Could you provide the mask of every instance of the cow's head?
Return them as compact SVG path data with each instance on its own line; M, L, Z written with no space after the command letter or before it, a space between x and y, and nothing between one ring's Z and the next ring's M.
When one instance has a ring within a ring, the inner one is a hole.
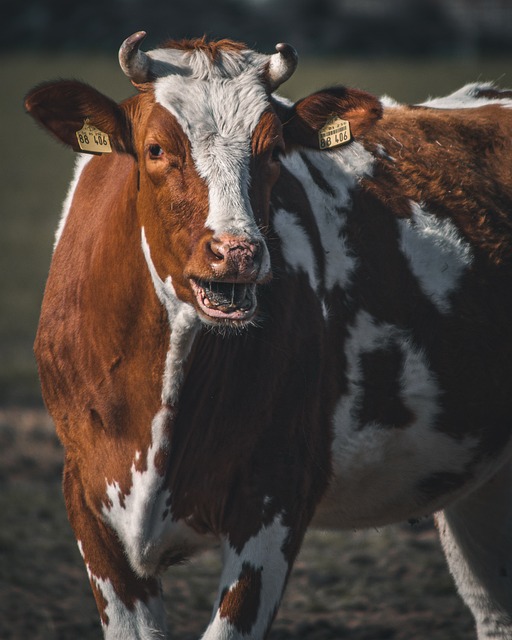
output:
M291 106L275 100L271 93L290 77L296 67L297 55L291 45L279 44L274 55L262 55L230 41L208 43L204 39L170 44L144 54L139 48L145 33L140 31L126 40L120 48L121 67L140 93L119 105L89 86L73 81L50 82L34 89L26 98L26 109L62 141L79 151L76 133L86 121L109 136L114 152L131 154L138 165L137 213L154 269L162 281L170 281L176 298L193 305L201 319L211 324L244 325L256 315L256 286L270 279L271 265L264 234L268 224L270 193L280 174L280 155L292 145L316 146L317 132L334 113L346 117L349 110L354 117L351 129L356 136L380 115L380 103L366 93L343 90L320 92Z

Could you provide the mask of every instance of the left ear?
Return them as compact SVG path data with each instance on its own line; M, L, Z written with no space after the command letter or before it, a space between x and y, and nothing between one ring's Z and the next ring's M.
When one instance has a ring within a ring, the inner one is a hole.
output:
M319 149L318 133L331 117L336 116L349 122L352 140L356 139L367 131L382 115L382 104L375 96L357 89L348 89L344 87L336 87L320 91L300 100L292 106L285 105L282 101L273 100L274 107L283 125L283 135L287 146L302 146Z
M32 117L58 139L75 151L80 152L80 147L77 141L77 133L84 125L86 119L95 127L109 136L113 149L120 152L132 153L131 128L126 113L118 104L89 85L73 80L63 80L59 81L43 83L30 91L25 98L25 108Z

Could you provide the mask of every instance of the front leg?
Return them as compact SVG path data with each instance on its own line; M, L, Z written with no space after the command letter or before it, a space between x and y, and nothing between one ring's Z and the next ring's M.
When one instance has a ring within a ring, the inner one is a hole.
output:
M130 564L122 544L116 534L104 521L102 517L91 509L85 498L86 491L79 474L71 461L67 458L65 467L64 482L64 489L69 519L76 536L80 552L86 565L87 571L100 616L105 640L164 640L167 636L167 622L161 595L160 580L155 576L142 576L136 573Z
M277 611L295 555L292 549L296 549L299 545L293 543L290 529L283 524L282 517L279 513L270 524L261 527L258 533L237 548L228 537L222 539L223 566L218 595L214 608L212 619L204 635L202 640L235 640L246 638L253 640L261 640L266 637Z

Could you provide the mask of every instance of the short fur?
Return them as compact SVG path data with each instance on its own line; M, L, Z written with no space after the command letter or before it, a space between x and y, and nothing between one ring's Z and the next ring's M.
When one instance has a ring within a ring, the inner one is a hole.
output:
M475 616L479 640L512 637L512 521L509 514L512 395L512 221L512 115L508 92L473 86L431 106L387 106L365 92L344 88L328 89L291 104L267 94L268 58L231 42L194 41L149 52L163 74L119 106L86 85L74 82L48 83L28 94L28 112L62 141L76 149L75 133L86 118L113 137L114 153L80 163L73 190L68 197L44 297L35 347L44 398L65 449L64 491L69 518L79 543L107 639L165 637L166 623L159 592L159 572L207 545L221 544L224 559L218 594L204 640L266 638L306 529L311 525L349 528L380 525L437 511L441 538L460 591ZM354 139L346 147L319 152L317 130L335 113L351 122ZM242 305L256 290L255 311Z

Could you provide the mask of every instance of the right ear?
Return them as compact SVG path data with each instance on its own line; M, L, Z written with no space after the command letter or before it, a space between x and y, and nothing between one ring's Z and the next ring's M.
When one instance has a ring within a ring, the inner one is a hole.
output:
M132 153L132 146L129 123L123 109L114 101L88 85L77 81L65 80L41 84L30 91L25 98L25 107L28 113L40 124L51 132L55 137L76 151L80 151L76 134L83 126L86 118L89 123L108 135L113 149L120 152Z
M283 100L273 99L273 106L282 123L284 140L287 146L300 146L319 149L318 132L332 116L337 116L349 122L352 136L352 140L356 140L372 127L376 121L382 117L382 103L374 96L361 90L342 87L332 87L312 94L300 100L294 104L287 104Z

